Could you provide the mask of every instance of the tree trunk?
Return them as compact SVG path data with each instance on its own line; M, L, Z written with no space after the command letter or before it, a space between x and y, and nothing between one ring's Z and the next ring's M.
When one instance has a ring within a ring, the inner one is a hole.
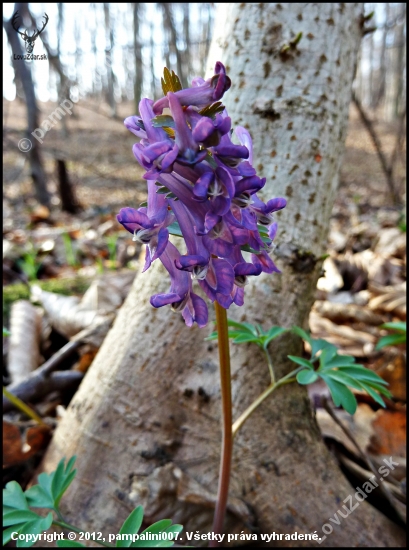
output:
M183 30L185 47L183 55L184 61L185 72L186 86L190 85L190 80L192 76L191 58L192 59L191 43L190 32L190 4L185 2L182 6L183 10Z
M385 17L383 27L383 31L381 48L379 58L379 65L378 80L373 106L372 104L373 109L376 109L385 96L387 64L386 63L386 48L388 33L388 26L390 7L389 3L385 3L384 6L385 13Z
M200 62L201 72L203 73L205 69L206 61L208 56L210 45L210 40L212 28L212 12L213 8L211 4L207 3L201 5L200 14L202 29L201 39L199 53L200 51Z
M13 66L17 80L21 82L24 92L27 109L27 126L26 139L20 141L22 151L28 153L32 177L37 200L42 204L48 206L50 202L50 194L47 188L47 178L43 166L38 142L31 134L35 129L39 127L39 111L35 94L34 84L30 68L21 58L15 61L14 56L23 56L25 53L21 45L20 37L13 28L10 20L3 23L12 52L13 58ZM20 15L28 12L28 4L22 3L16 3L14 12L19 11ZM31 144L31 149L27 147L28 139Z
M176 4L165 3L161 3L160 6L162 7L164 28L167 30L169 42L169 46L171 50L175 54L176 58L176 72L179 77L182 84L185 88L187 85L185 71L183 66L181 53L178 47L177 40L178 38L173 15L172 10L175 8Z
M107 96L107 101L110 107L112 117L117 117L117 107L114 94L114 84L115 76L112 68L113 62L113 52L114 40L113 27L110 14L110 7L109 3L103 3L104 10L105 30L106 36L105 61L105 65L107 77L107 88L106 92Z
M115 532L133 506L143 504L148 522L168 517L183 524L186 531L210 532L217 488L220 447L220 401L217 346L203 341L212 329L187 329L181 317L164 308L152 309L148 299L153 293L167 291L168 281L157 261L147 273L139 274L112 328L59 426L44 461L44 469L51 470L62 457L77 454L78 475L63 502L67 516L87 531ZM209 68L217 58L227 64L233 85L224 99L232 121L248 127L254 139L254 167L268 179L263 192L264 197L285 195L289 205L280 212L276 254L282 274L262 275L246 288L246 306L229 309L229 316L238 320L263 323L264 327L304 325L312 303L326 243L329 221L343 152L353 74L360 37L361 4L219 4ZM322 527L354 490L346 481L323 442L305 388L291 384L281 389L258 408L236 437L225 532L232 534L246 528L258 533L316 532L323 538ZM402 542L393 523L365 502L324 541L323 546L387 546ZM252 345L232 346L232 366L234 419L268 386L270 376L262 354ZM279 376L293 368L286 357L301 351L300 341L285 334L270 347ZM300 31L304 35L297 48L290 47L286 55L280 52ZM317 542L297 541L297 546L316 546ZM294 546L294 542L280 541L280 546Z
M157 89L155 73L155 54L156 50L154 40L154 27L151 21L150 28L150 63L151 85L151 97L156 97L156 89ZM139 105L138 107L138 113L139 111Z
M371 109L374 103L374 99L375 89L374 84L375 78L374 80L375 66L375 47L374 32L371 32L368 38L369 42L369 60L370 68L369 77L368 104ZM374 9L374 5L370 4L368 8L370 14Z
M137 113L139 112L139 103L142 98L143 74L143 70L142 53L140 41L140 31L139 26L141 15L141 3L133 3L133 42L134 48L135 70L134 93L135 108Z
M56 159L57 174L58 180L58 186L59 194L61 201L61 207L62 211L68 212L73 214L77 213L82 209L76 196L75 188L70 180L65 161L62 159Z
M401 105L403 102L404 75L406 42L405 38L406 18L405 16L406 12L406 4L402 3L399 7L397 28L395 33L397 50L396 59L395 78L396 82L395 87L396 91L394 101L394 118L398 119L402 111Z

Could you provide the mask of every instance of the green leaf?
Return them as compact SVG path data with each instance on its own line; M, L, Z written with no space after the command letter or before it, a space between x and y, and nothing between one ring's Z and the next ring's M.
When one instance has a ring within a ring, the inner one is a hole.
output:
M19 533L18 526L13 526L3 530L3 546L5 546L11 539L11 535L16 532ZM24 525L23 523L22 526Z
M3 514L3 526L5 527L33 521L41 517L33 511L29 510L15 510L10 512Z
M52 514L50 513L45 517L40 517L36 520L27 523L19 530L19 534L23 534L25 535L29 534L34 535L38 535L49 529L52 524L53 518ZM34 545L35 541L33 540L28 541L19 539L17 542L17 547L30 547Z
M175 123L173 118L169 115L157 115L156 117L151 120L153 126L156 127L162 127L175 128Z
M11 509L16 509L20 510L24 509L28 510L28 504L24 493L20 485L15 481L11 481L6 484L6 486L3 490L3 506L7 507Z
M338 351L337 347L324 340L321 341L327 344L322 348L320 348L321 352L319 358L320 366L324 366L329 361L335 357ZM311 350L314 360L316 355L318 351L317 346L316 345L314 350L314 340L311 340L312 343Z
M259 342L259 338L251 334L244 333L240 333L240 335L236 337L233 341L233 343L238 343L255 342Z
M44 488L39 485L35 485L26 490L25 493L28 504L32 507L47 508L54 509L54 500L50 494L44 490Z
M296 356L288 355L287 357L294 362L309 369L314 369L314 366L312 362L306 359Z
M75 457L72 457L68 462L66 468L64 465L64 458L60 461L55 472L51 475L53 476L51 486L51 494L54 499L54 504L57 509L60 500L64 493L71 483L74 478L76 474L76 470L71 471L75 461Z
M241 245L240 248L243 252L248 252L253 254L257 254L261 251L258 251L252 248L248 245L247 244L245 245ZM267 243L267 239L263 236L261 236L261 239L265 245L264 248L265 249L267 250L268 247L266 243ZM271 242L271 239L268 240Z
M182 90L182 86L178 77L173 70L169 72L169 69L165 67L164 70L163 78L161 78L161 84L164 95L166 96L169 91L174 93L178 91Z
M271 329L267 332L267 336L264 340L263 345L265 349L271 341L289 330L285 328L277 326L274 326L270 328Z
M239 336L240 335L244 335L248 336L249 335L247 332L243 332L238 330L229 330L228 333L228 337L231 338L235 338ZM204 339L207 340L214 340L218 338L218 333L219 332L215 331L208 337ZM252 335L250 335L254 338L257 338Z
M123 524L119 532L120 535L128 534L130 535L137 534L142 524L143 519L144 511L142 506L139 506L133 510L133 511L128 517ZM130 547L133 540L117 540L116 547Z
M404 333L406 334L407 330L405 322L390 322L383 324L379 327L381 328L399 331L399 332Z
M348 413L352 415L355 413L357 406L357 402L355 397L351 391L343 384L333 379L329 374L325 373L321 373L320 376L325 381L329 388L334 403L337 407L342 406Z
M276 326L272 326L267 333L267 336L270 337L276 338L277 337L285 332L288 332L289 329L287 328Z
M7 336L11 336L9 335L11 334L9 330L3 327L3 337Z
M291 329L292 332L311 344L311 340L312 340L309 334L298 326L293 326Z
M342 366L347 366L354 365L355 363L355 358L351 356L337 354L337 355L327 362L323 368L323 370L328 369L330 369ZM319 370L321 370L321 366L320 365Z
M239 330L229 330L228 333L228 337L231 338L235 338L240 335L253 336L251 337L257 338L253 335L251 335L247 332L246 332Z
M163 186L159 187L158 188L156 191L157 194L166 194L170 193L170 191L167 187Z
M76 455L73 455L69 460L65 468L65 474L67 474L70 472L71 472L76 460Z
M393 397L390 391L382 385L374 383L375 382L363 380L359 380L359 382L368 385L379 393L383 395L388 398L392 398Z
M359 380L370 381L374 382L378 384L388 385L389 384L378 375L374 372L366 368L361 365L350 365L342 366L342 365L337 368L340 370Z
M329 342L323 339L312 339L311 337L310 341L311 349L311 353L313 357L320 351L326 349L334 349L336 354L337 348L334 346Z
M132 547L170 547L174 545L174 541L162 540L139 540L134 543L133 542Z
M181 237L183 237L183 235L182 233L179 225L178 222L174 222L167 227L167 228L170 234L173 235Z
M142 532L139 536L146 535L149 533L152 535L158 535L163 532L172 525L172 520L168 519L164 519L157 522L153 524ZM158 536L158 540L139 540L132 542L131 547L156 547L165 545L167 541L161 540Z
M144 534L150 533L152 535L159 535L165 533L168 535L170 533L175 534L181 532L183 528L182 525L176 524L165 527L166 523L171 523L171 520L161 520L151 526L143 532L140 536ZM161 537L158 537L158 540L139 540L132 543L131 547L170 547L174 545L175 539L171 540L165 540Z
M406 334L399 333L397 334L393 334L382 337L380 339L377 344L375 348L377 350L382 349L383 347L396 345L404 343L406 343Z
M361 381L359 383L362 388L365 391L374 399L374 401L381 405L384 409L386 406L381 396L369 385Z
M147 207L148 205L147 201L143 201L145 202L140 203L139 207L141 208L142 207Z
M257 331L255 326L249 323L244 322L242 323L237 322L230 319L228 319L227 322L229 327L231 326L239 329L243 331L244 332L248 332L256 336L258 336Z
M260 224L257 224L257 229L261 237L262 236L268 236L268 227Z
M179 533L183 530L183 526L179 524L174 524L172 525L166 529L167 534L172 533L174 534Z
M67 539L63 539L65 540L60 540L56 541L57 547L86 547L86 546L76 541L71 541Z
M361 387L359 381L350 376L344 372L337 370L327 370L326 373L327 374L333 379L343 384L359 390L361 389Z
M309 369L308 369L298 372L296 378L299 384L303 385L307 385L312 383L316 381L318 379L318 375L316 372Z
M74 456L68 461L66 466L64 466L64 458L60 461L55 471L49 474L43 472L38 477L38 482L44 493L50 497L54 504L53 509L58 508L59 502L62 496L73 480L76 474L76 470L72 470L76 457ZM33 496L37 496L35 492Z

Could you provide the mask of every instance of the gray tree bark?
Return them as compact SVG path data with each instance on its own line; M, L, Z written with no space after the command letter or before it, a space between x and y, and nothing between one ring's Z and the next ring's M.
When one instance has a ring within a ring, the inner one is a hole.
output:
M134 92L135 112L139 112L139 103L142 98L143 76L142 48L140 41L140 23L142 7L140 3L133 3L133 42L134 48L135 70Z
M396 56L395 81L396 91L394 101L394 116L397 120L401 114L402 110L402 104L405 99L403 96L404 82L406 41L405 37L406 23L406 4L402 3L399 7L397 28L395 33L397 53Z
M178 47L177 40L178 42L178 37L174 17L174 11L176 4L166 3L159 3L162 9L163 15L163 21L164 29L167 31L169 43L169 50L173 52L176 58L176 72L179 77L182 84L185 88L187 86L186 75L185 67L183 65L182 54ZM168 68L171 67L167 64Z
M152 309L148 297L169 287L167 278L157 262L148 272L137 276L132 289L104 343L56 431L42 467L50 471L62 457L77 454L78 475L62 504L69 519L89 531L115 532L134 505L144 505L147 523L166 517L183 524L186 531L210 532L217 488L220 447L220 403L217 346L203 341L212 329L187 329L181 317L165 308ZM344 145L352 81L360 38L359 21L363 4L240 4L220 4L209 66L218 58L228 66L233 85L224 100L234 123L248 127L254 139L254 166L267 180L263 197L286 195L289 204L278 216L280 229L275 255L282 274L259 276L246 288L246 306L229 310L229 317L269 325L305 325L314 295L326 239ZM313 533L324 536L321 528L355 489L348 484L323 442L304 387L288 385L264 402L242 428L235 441L226 534L248 529L256 533ZM324 542L322 546L389 546L403 543L397 527L364 501ZM234 419L269 385L269 373L261 352L250 345L232 346L232 363ZM286 356L301 352L301 342L285 334L270 347L279 376L293 369ZM289 44L300 31L304 36L296 48ZM317 542L297 541L297 546L316 546ZM295 543L282 540L278 546L291 546Z
M390 7L390 3L385 3L384 6L385 14L385 18L383 28L382 42L379 57L379 64L380 64L378 72L377 87L374 94L374 101L372 105L372 109L376 109L385 96L386 84L386 75L387 71L386 54L386 47L389 27L388 26Z
M107 101L110 107L112 117L117 117L117 106L114 93L115 74L112 68L113 62L113 56L114 38L113 25L111 16L109 3L103 3L106 38L105 61L107 80L107 86L106 93Z

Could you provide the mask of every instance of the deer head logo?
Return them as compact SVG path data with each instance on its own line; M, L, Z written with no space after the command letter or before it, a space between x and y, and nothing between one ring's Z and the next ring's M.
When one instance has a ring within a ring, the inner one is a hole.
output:
M37 29L34 31L32 36L29 36L27 30L23 33L19 31L19 26L17 25L18 11L16 11L12 19L12 25L15 31L20 34L25 42L25 47L28 54L32 53L34 48L35 42L37 38L47 25L49 18L46 12L43 16L45 20L41 29L39 30Z

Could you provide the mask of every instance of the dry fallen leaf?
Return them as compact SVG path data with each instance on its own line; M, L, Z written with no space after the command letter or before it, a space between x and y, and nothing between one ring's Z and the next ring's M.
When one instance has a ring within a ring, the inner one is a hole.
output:
M389 351L382 350L382 356L374 362L370 367L389 384L388 388L391 392L395 399L402 401L406 401L406 357L398 350L392 349Z
M356 413L352 416L343 410L339 409L334 410L334 413L347 428L354 437L361 449L366 452L370 444L371 439L375 432L372 423L376 417L376 413L369 405L363 404L359 404ZM343 444L345 448L358 458L360 457L355 446L339 425L333 419L325 409L318 408L316 412L317 422L324 437L330 437Z
M373 433L368 451L374 454L383 454L393 456L399 456L406 457L406 411L393 411L381 409L377 411L376 416L372 421Z
M366 308L353 304L348 304L336 303L328 301L321 301L317 300L314 304L313 309L322 317L324 317L338 323L349 322L359 322L371 325L378 326L382 324L385 321L383 317Z
M11 383L17 383L26 378L28 374L37 368L40 362L40 352L39 352L41 333L41 318L35 307L28 300L18 300L12 304L10 315L10 331L8 359L8 370L10 377Z
M365 357L374 350L377 339L377 337L367 332L344 325L338 325L327 319L321 316L314 310L310 312L309 321L312 338L322 338L339 347L342 353L352 355L356 357Z
M333 259L329 257L324 260L322 268L324 272L324 276L319 278L317 283L317 287L319 290L323 290L327 292L332 293L337 291L343 287L344 283L343 279Z
M22 428L23 434L21 433L20 426L8 421L3 420L3 468L15 465L25 461L42 449L48 444L51 436L51 432L49 427L45 425L37 425Z
M50 215L50 211L46 206L42 205L38 205L32 212L30 216L32 222L37 222L42 221L48 219Z

